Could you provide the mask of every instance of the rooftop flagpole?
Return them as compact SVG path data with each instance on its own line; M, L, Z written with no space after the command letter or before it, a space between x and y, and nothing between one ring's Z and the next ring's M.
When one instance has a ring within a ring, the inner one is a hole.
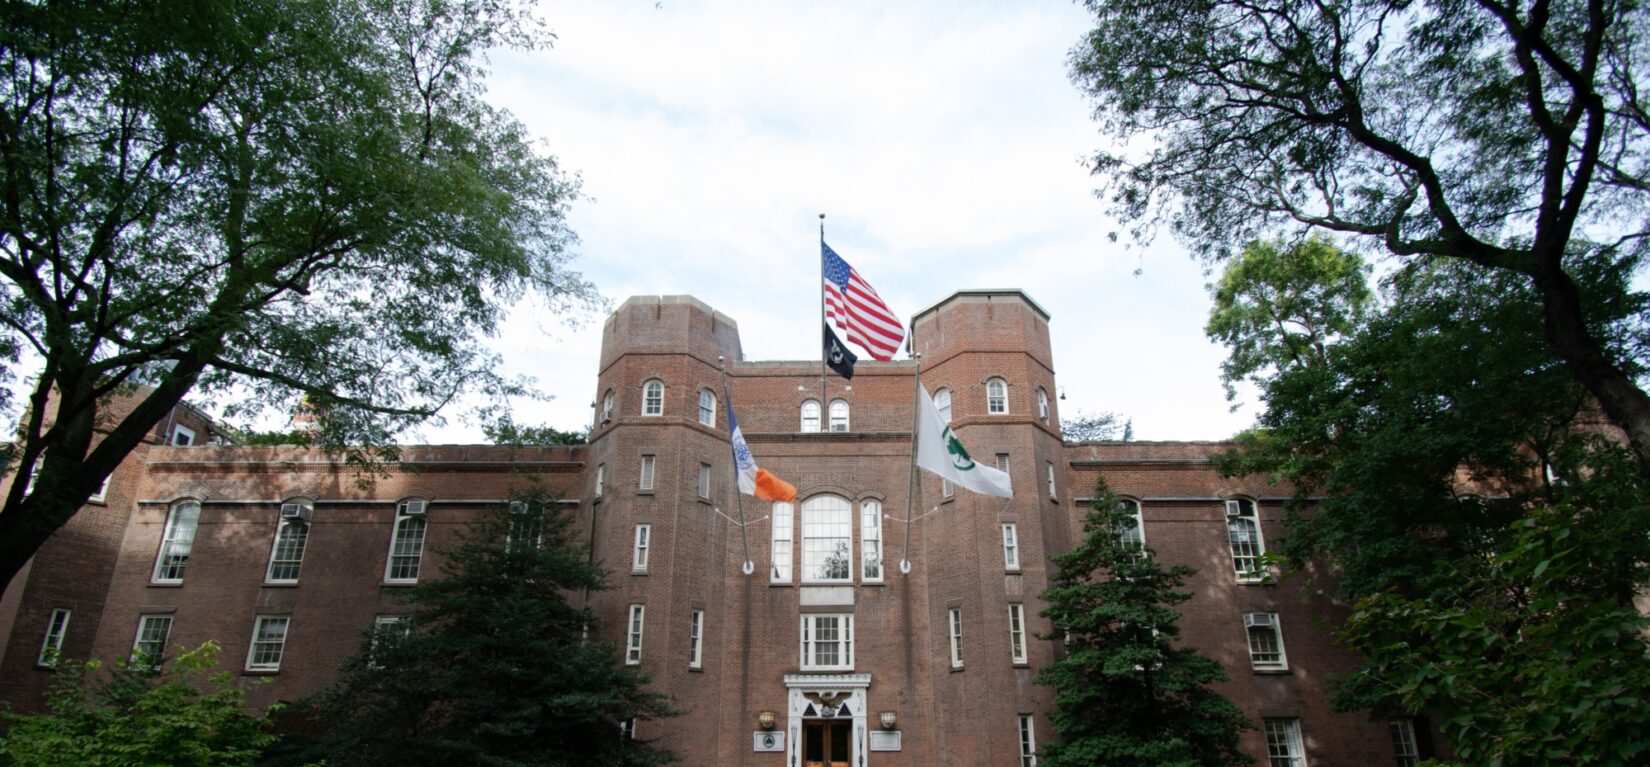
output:
M738 462L736 459L731 465L733 495L736 499L744 556L741 570L747 577L754 572L754 564L750 557L748 540L747 525L742 499L743 493L739 485L739 469ZM724 357L718 355L718 362L724 394L723 399L724 408L729 416L728 421L730 433L730 448L733 438L732 434L734 419Z
M823 286L826 278L823 258L825 245L824 236L824 227L825 213L819 213L820 249L818 256L820 265L821 280L819 284L820 292L820 307L822 328L826 327L825 300L825 291ZM827 364L825 353L822 348L821 357L819 419L819 431L829 431L826 427L828 423L827 408L826 376Z

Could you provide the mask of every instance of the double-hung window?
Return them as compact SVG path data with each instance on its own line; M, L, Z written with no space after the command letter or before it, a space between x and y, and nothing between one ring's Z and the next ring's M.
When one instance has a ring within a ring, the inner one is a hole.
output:
M806 433L820 432L820 403L816 400L810 399L803 402L800 409L800 431Z
M960 607L949 609L948 614L950 665L953 669L963 668L962 646L963 635L962 630L962 612Z
M159 667L164 658L173 618L169 615L142 615L140 619L132 650L130 665L136 668L154 669Z
M632 572L647 572L648 564L650 541L651 525L646 523L635 524Z
M861 535L861 548L862 582L879 582L883 580L881 505L878 500L867 500L862 502L860 527Z
M805 670L851 670L853 666L853 616L849 614L804 614L802 618L801 666Z
M62 647L71 615L71 611L67 609L55 609L51 614L39 654L37 658L37 665L44 668L51 668L57 666L60 658Z
M1057 498L1056 474L1053 462L1046 462L1047 493L1049 498L1053 499Z
M701 464L699 470L697 486L698 499L708 501L711 497L711 473L712 469L709 464Z
M704 620L704 610L696 609L690 612L689 650L688 665L690 669L698 669L702 667L703 634Z
M299 578L301 566L307 543L309 524L299 514L297 510L311 508L302 503L282 503L282 513L279 520L266 575L266 583L296 583Z
M943 423L950 424L952 417L952 395L950 390L946 388L942 388L934 393L934 401L936 409Z
M380 668L380 655L410 635L412 624L409 616L401 614L376 615L368 650L368 665L374 668Z
M600 423L605 424L611 421L615 402L615 395L612 389L608 389L603 397L600 414Z
M777 583L787 583L791 581L793 554L793 504L786 502L774 502L772 509L771 574L771 581Z
M1248 499L1230 499L1225 502L1230 547L1235 572L1239 581L1258 581L1264 577L1258 560L1265 552L1255 502Z
M1019 664L1027 664L1027 654L1025 632L1024 604L1015 603L1008 606L1011 656L1012 663Z
M1046 424L1050 422L1051 418L1050 413L1050 403L1047 391L1039 385L1037 392L1038 418Z
M1006 571L1018 571L1020 567L1020 556L1017 532L1017 526L1014 522L1001 524L1003 555Z
M1287 662L1277 613L1248 613L1243 616L1252 668L1256 670L1287 670Z
M836 399L831 402L829 407L830 431L835 432L849 432L850 418L850 410L849 403L842 399Z
M1268 767L1306 767L1305 751L1297 718L1267 718L1263 721L1268 753Z
M1008 414L1007 385L1003 378L992 378L987 381L987 414Z
M1036 751L1033 718L1030 714L1020 714L1018 718L1019 729L1020 759L1021 767L1036 767Z
M1417 735L1416 720L1408 718L1389 721L1389 729L1393 744L1397 767L1416 767L1424 756L1421 742Z
M598 464L594 478L593 496L598 499L603 497L605 490L605 464Z
M715 426L716 400L714 393L708 389L702 389L699 394L699 400L698 419L701 424L713 427Z
M386 582L397 583L417 582L427 526L426 515L428 502L421 499L408 499L400 502L397 507L385 577Z
M627 635L625 663L629 665L637 665L641 663L643 634L645 611L645 605L639 604L631 604L629 608L629 619Z
M643 401L642 416L662 416L664 396L664 384L659 379L647 380L643 385Z
M257 616L245 669L249 671L278 671L284 654L284 645L287 638L290 620L287 616Z
M1114 534L1120 547L1140 552L1145 548L1143 519L1139 502L1129 499L1118 499L1116 509L1123 516L1114 527Z
M641 463L639 475L639 491L651 491L654 489L656 457L653 455L643 455L641 458Z
M164 530L162 544L153 575L153 581L159 583L181 583L197 530L201 509L200 502L190 500L178 502L171 507Z

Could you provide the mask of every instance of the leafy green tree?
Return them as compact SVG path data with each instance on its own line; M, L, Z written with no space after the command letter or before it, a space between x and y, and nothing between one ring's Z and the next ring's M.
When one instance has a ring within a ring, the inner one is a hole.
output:
M210 642L183 652L157 669L116 667L112 677L93 682L87 679L102 667L96 662L78 664L65 662L58 671L48 703L51 713L31 715L7 714L11 731L0 740L0 762L18 767L228 767L251 764L262 748L274 740L267 719L246 712L243 695L230 673L207 674L216 664L217 644Z
M1626 263L1642 254L1650 228L1650 118L1646 5L1600 0L1517 3L1506 0L1340 1L1313 3L1235 0L1085 0L1097 24L1071 52L1072 79L1093 99L1095 120L1116 149L1099 152L1092 165L1118 217L1141 234L1166 221L1204 255L1223 258L1244 242L1280 229L1312 228L1348 234L1372 248L1411 258L1443 258L1514 278L1537 300L1543 338L1608 419L1624 430L1642 470L1650 475L1650 400L1634 370L1645 361L1642 342L1628 358L1602 334L1580 269L1588 262Z
M313 718L330 728L317 745L330 766L399 765L653 765L671 761L672 755L643 741L620 737L621 723L675 715L665 695L645 689L648 677L636 667L622 665L617 648L599 640L594 616L568 599L604 586L604 575L572 537L572 515L544 497L526 497L471 528L444 566L444 575L408 590L409 623L377 629L344 665L338 683L313 699Z
M559 310L596 301L592 288L567 267L573 241L563 215L578 188L510 116L482 100L482 52L500 45L543 45L549 36L512 0L234 0L226 2L137 0L114 3L0 2L0 376L15 380L32 364L14 469L20 477L39 471L33 495L16 482L0 509L0 589L183 397L220 404L231 421L313 408L319 446L380 446L467 391L508 396L523 385L496 373L496 357L481 344L511 304L531 297ZM115 396L131 397L133 408L110 408Z
M515 446L542 445L580 445L589 443L589 428L578 431L562 431L548 425L537 425L517 424L507 412L482 426L485 437L493 444Z
M1061 419L1061 430L1063 439L1072 442L1121 440L1128 441L1132 439L1132 421L1121 414L1108 412L1092 414L1080 413L1073 418Z
M1267 406L1257 429L1240 437L1240 448L1219 461L1228 473L1265 472L1294 485L1298 494L1281 552L1296 569L1327 558L1339 576L1333 587L1356 607L1340 636L1368 660L1336 693L1342 708L1429 714L1469 764L1630 764L1650 748L1643 712L1623 701L1641 696L1650 680L1650 659L1633 597L1650 581L1650 482L1544 338L1541 298L1523 279L1445 258L1408 263L1383 281L1379 303L1303 363L1251 369ZM1597 324L1589 331L1612 344L1627 344L1647 298L1629 288L1632 266L1597 254L1579 258L1573 268ZM1273 336L1256 343L1280 345L1280 328L1255 323L1244 332Z
M1163 569L1145 547L1124 538L1137 522L1102 482L1085 523L1086 537L1074 550L1054 558L1055 571L1042 598L1049 606L1040 613L1055 626L1049 638L1064 641L1065 656L1041 670L1037 681L1055 689L1056 707L1051 717L1060 739L1043 747L1038 762L1051 767L1074 767L1101 764L1140 764L1193 767L1248 764L1250 759L1239 750L1240 731L1253 728L1235 704L1210 689L1208 685L1229 680L1219 663L1175 642L1179 613L1172 608L1191 597L1178 589L1194 571L1184 565Z

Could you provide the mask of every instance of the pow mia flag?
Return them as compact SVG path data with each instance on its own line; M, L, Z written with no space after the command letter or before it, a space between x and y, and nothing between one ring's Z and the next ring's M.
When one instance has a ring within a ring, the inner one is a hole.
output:
M845 347L839 340L830 326L826 323L823 327L823 353L826 364L835 372L844 379L851 379L853 374L854 366L857 361L857 356Z

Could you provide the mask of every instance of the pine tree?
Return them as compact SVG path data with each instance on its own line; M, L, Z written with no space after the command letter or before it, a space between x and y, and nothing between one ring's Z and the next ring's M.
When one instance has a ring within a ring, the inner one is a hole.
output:
M1052 639L1064 640L1065 656L1042 670L1037 682L1055 688L1057 706L1050 718L1061 739L1044 747L1038 763L1046 767L1085 767L1098 764L1206 767L1247 764L1251 760L1239 750L1239 732L1253 727L1234 704L1207 686L1229 679L1218 663L1176 643L1178 613L1171 608L1191 596L1176 589L1195 571L1182 565L1163 569L1136 537L1126 535L1137 523L1131 509L1112 494L1102 480L1085 526L1086 537L1073 551L1056 557L1052 584L1041 596L1048 606L1041 614L1053 622Z
M666 695L645 689L647 674L621 663L618 650L598 637L593 615L568 600L604 587L605 574L573 540L570 515L542 496L514 501L472 527L449 557L442 576L411 589L405 601L412 607L407 622L378 627L365 639L359 653L346 662L337 684L314 699L316 720L330 728L317 745L330 767L480 764L495 767L540 765L607 767L663 764L674 759L672 753L620 734L626 722L675 715Z

